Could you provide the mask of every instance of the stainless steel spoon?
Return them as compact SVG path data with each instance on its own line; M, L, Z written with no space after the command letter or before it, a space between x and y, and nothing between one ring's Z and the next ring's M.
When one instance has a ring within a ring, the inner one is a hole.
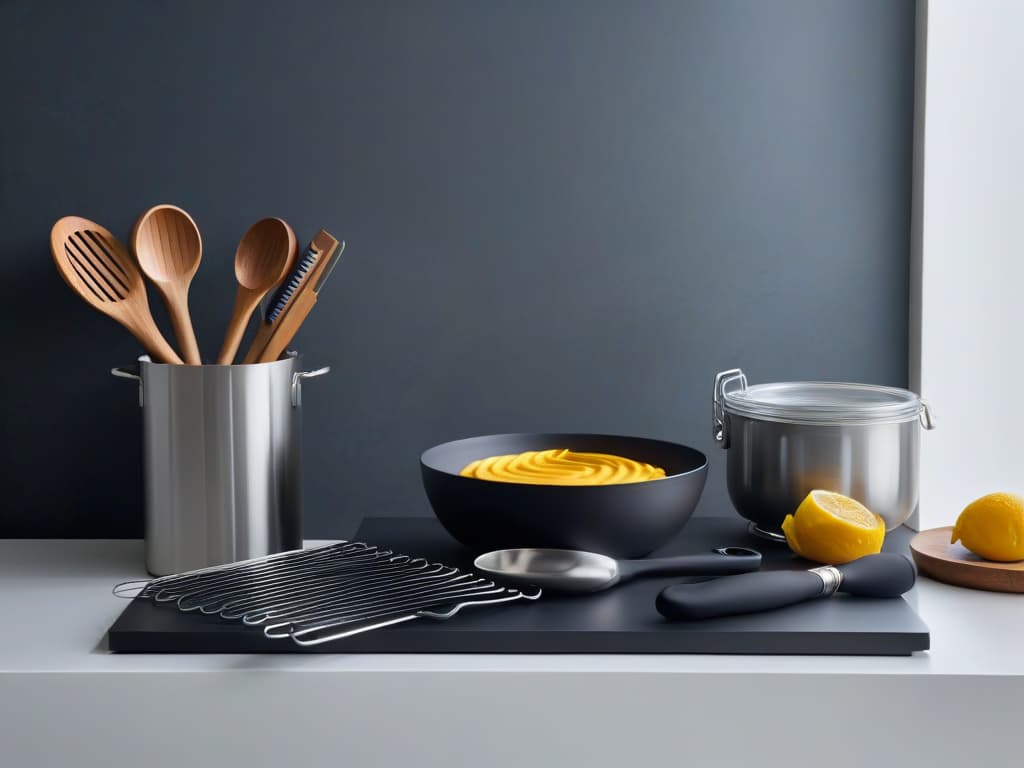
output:
M639 576L714 576L736 574L759 570L761 563L761 554L755 550L742 547L723 547L707 553L648 559L618 560L605 555L583 551L559 549L511 549L494 551L478 556L474 562L475 569L507 582L535 585L543 589L571 593L588 593L603 590Z

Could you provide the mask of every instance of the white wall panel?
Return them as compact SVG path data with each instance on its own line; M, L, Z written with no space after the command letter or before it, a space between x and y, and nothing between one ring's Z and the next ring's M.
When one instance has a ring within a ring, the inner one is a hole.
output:
M977 496L996 490L1024 491L1024 407L1019 393L1024 382L1024 358L1022 354L1024 259L1024 2L1005 0L979 2L933 0L921 3L919 22L926 25L927 45L918 55L927 61L922 72L919 65L918 160L922 167L917 180L915 211L917 215L911 310L911 386L931 401L939 428L923 436L919 524L923 528L951 524L964 505Z

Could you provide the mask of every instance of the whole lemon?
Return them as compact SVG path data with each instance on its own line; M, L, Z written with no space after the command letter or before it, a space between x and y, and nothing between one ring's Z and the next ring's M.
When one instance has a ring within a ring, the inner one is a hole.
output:
M796 554L813 561L835 565L849 562L858 558L881 551L885 534L885 524L882 518L868 509L858 501L837 493L821 490L812 490L801 503L794 514L786 516L782 524L782 528L789 546Z
M961 542L964 547L987 560L1005 562L1024 560L1024 498L1016 494L999 492L986 495L970 503L960 514L952 532L951 543Z

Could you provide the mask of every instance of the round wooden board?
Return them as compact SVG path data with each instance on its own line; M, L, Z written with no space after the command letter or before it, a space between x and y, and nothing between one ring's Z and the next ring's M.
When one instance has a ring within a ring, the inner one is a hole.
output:
M1024 593L1024 561L1005 563L985 561L959 544L950 544L952 526L921 531L913 538L910 544L913 559L919 570L933 579L955 585L990 591Z

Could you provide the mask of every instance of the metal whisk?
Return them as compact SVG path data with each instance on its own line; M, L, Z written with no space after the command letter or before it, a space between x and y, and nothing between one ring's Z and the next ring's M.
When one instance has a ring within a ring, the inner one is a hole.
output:
M465 607L539 598L541 589L508 589L472 572L383 549L361 542L341 542L320 547L286 552L265 557L158 578L146 583L136 597L174 604L180 610L213 614L251 626L262 626L267 638L290 638L299 645L312 646L418 618L449 619ZM116 595L140 583L127 581L113 588Z

